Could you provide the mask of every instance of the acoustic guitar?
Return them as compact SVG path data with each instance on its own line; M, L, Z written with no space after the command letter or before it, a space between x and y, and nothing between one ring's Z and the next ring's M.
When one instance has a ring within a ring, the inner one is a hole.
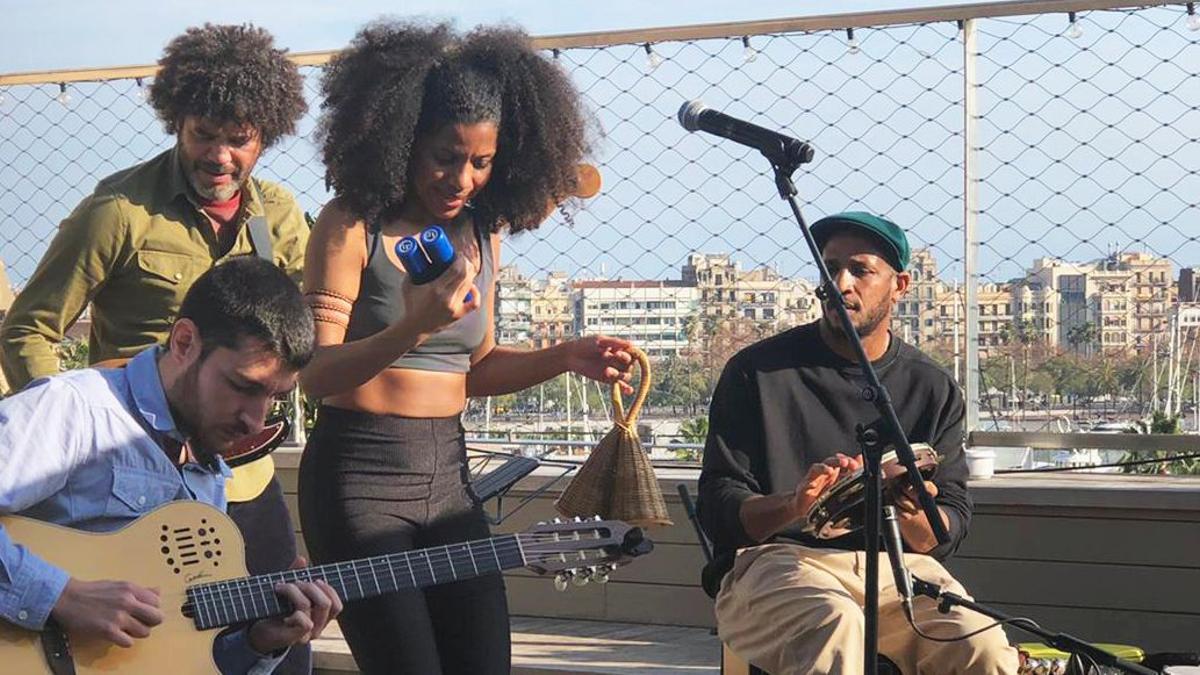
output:
M87 533L18 516L0 517L0 522L12 539L76 578L88 580L126 580L158 589L165 620L131 648L121 648L106 641L80 639L54 630L31 632L0 620L0 670L23 675L96 675L116 673L135 675L208 675L218 672L212 657L213 640L223 627L289 613L293 610L272 591L277 582L324 579L346 603L403 589L423 588L527 566L539 574L556 574L556 586L565 589L567 580L604 582L614 568L654 548L638 529L618 521L541 522L520 533L256 576L246 576L241 533L223 512L197 501L177 501L165 505L112 533Z

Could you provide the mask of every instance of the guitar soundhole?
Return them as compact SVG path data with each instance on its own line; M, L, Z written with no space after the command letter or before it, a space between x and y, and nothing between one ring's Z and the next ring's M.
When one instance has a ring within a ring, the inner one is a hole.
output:
M205 563L217 568L220 564L219 559L222 555L220 538L213 536L217 531L216 527L207 525L207 520L201 520L202 527L173 527L169 525L162 525L163 534L160 535L161 546L160 552L166 565L177 575L186 572L189 567Z

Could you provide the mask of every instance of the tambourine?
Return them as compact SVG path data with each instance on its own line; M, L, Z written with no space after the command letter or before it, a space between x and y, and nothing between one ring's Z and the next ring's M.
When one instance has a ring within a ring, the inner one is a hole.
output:
M864 523L865 482L860 469L839 480L822 494L808 511L803 528L805 532L822 539L834 538L861 529ZM906 476L907 469L897 458L895 450L884 453L881 463L884 505L894 503L896 496L907 482ZM922 443L911 444L915 456L916 466L925 481L931 480L936 472L939 457L930 445Z

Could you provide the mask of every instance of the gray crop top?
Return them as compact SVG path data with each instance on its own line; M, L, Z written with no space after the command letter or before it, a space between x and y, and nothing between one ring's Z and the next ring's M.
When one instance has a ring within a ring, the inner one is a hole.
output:
M434 334L423 343L394 361L390 367L445 372L465 373L469 371L471 353L483 342L489 319L486 302L494 272L491 245L491 232L476 225L476 236L480 246L481 268L475 281L481 295L479 308ZM376 229L368 235L368 261L362 272L359 293L353 306L346 336L347 342L373 335L397 321L403 313L401 289L406 274L389 260L384 250L382 237Z

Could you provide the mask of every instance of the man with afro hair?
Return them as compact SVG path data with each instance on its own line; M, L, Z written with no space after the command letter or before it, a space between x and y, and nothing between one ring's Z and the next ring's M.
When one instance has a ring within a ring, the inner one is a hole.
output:
M167 44L150 92L150 103L175 142L172 147L145 162L108 176L65 218L28 283L13 304L0 329L0 363L14 390L60 370L56 346L90 303L92 320L88 355L91 363L127 358L164 341L189 287L205 270L236 256L255 255L278 265L299 282L309 229L294 196L282 187L251 175L262 152L293 131L306 109L301 73L267 31L250 25L206 25L189 29ZM288 513L270 456L235 469L228 486L229 512L244 533L248 568L254 575L288 568L296 558L296 545ZM309 673L310 651L297 645L275 672Z

